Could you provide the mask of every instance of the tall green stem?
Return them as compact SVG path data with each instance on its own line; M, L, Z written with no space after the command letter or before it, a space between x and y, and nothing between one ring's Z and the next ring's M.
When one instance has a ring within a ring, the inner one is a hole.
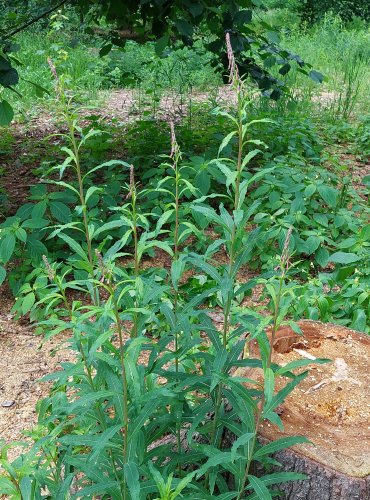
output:
M256 417L256 422L255 426L254 435L252 439L252 445L250 448L251 452L247 462L244 475L237 499L237 500L241 500L244 494L245 489L247 484L249 473L252 461L252 452L255 447L259 430L262 420L263 411L265 403L265 395L263 392L261 399L259 408ZM284 269L279 279L279 285L278 292L276 296L274 311L272 331L271 333L270 348L266 366L267 369L271 367L273 348L275 340L278 327L278 318L280 302L281 300L285 274Z
M119 314L119 309L114 288L109 283L108 288L111 298L113 305L113 310L116 322L119 340L120 359L121 369L123 388L123 400L124 404L123 411L124 416L123 439L123 454L124 464L127 464L128 435L129 431L128 406L128 386L127 375L124 356L124 350L123 335L122 326ZM126 500L126 487L124 487L123 492L123 500Z
M44 261L46 265L49 275L50 280L54 281L58 288L63 300L65 306L69 314L70 319L73 320L73 313L72 308L69 302L64 289L61 281L59 277L55 275L46 257L43 257ZM87 376L88 382L93 392L96 392L96 389L93 377L91 368L87 361L87 358L81 340L79 340L78 345L79 349ZM104 431L108 428L105 423L105 418L104 413L98 404L97 409L99 416L101 425ZM120 483L117 469L113 457L110 447L108 451L113 469L118 483Z
M134 248L134 267L135 283L139 275L139 268L138 245L138 230L137 223L136 190L135 185L130 187L131 191L132 203L132 216ZM138 336L138 316L135 310L133 321L132 337L135 338ZM135 308L139 307L138 306L138 302L136 292L135 295Z
M171 138L171 152L170 156L173 161L172 167L174 172L175 194L174 192L175 212L175 224L173 240L174 248L174 255L173 260L177 263L179 256L179 193L180 175L179 162L181 158L181 153L176 138L174 122L170 122ZM174 306L173 310L175 329L173 333L174 334L175 366L176 380L179 381L179 361L178 354L179 344L178 319L178 283L173 283L173 288ZM176 418L176 434L178 453L181 454L181 418ZM182 474L181 465L178 464L179 477Z
M73 121L67 116L70 138L74 155L75 165L79 190L79 194L80 202L82 209L84 229L88 253L88 258L91 270L90 274L93 279L94 277L94 263L92 249L92 244L90 236L88 223L87 212L87 208L85 200L84 186L83 181L81 170L80 157L79 152L79 148L76 141L75 132ZM94 288L93 295L94 304L98 304L98 295L97 290L98 289Z
M239 205L240 195L240 187L242 168L243 143L243 126L242 119L243 99L240 90L238 93L238 146L237 169L237 173L235 187L234 209L237 209Z
M174 240L174 261L178 261L179 251L179 183L180 179L178 163L179 159L179 155L177 152L174 163L175 181L175 217ZM179 346L179 333L177 329L178 298L178 285L177 283L174 289L174 312L175 325L176 329L174 333L175 351L176 352L175 359L175 366L176 378L178 381L179 367L179 359L177 354ZM177 418L176 430L178 453L181 453L181 421ZM181 470L179 465L179 472L181 475Z
M234 210L238 208L240 199L240 184L242 169L243 145L243 130L242 117L243 97L240 89L237 94L238 104L238 151L236 165L236 175L234 205ZM232 303L232 295L230 291L223 310L224 316L223 323L222 336L223 348L226 349L230 324L230 314ZM218 383L215 411L211 436L211 442L216 445L215 441L217 432L218 419L222 401L222 383ZM235 251L236 227L234 223L233 225L229 242L228 269L228 278L232 279L233 272L232 270L235 258Z

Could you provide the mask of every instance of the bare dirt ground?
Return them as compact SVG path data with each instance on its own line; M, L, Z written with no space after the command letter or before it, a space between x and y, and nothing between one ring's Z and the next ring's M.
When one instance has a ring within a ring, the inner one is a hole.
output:
M61 336L55 337L41 347L42 338L35 335L27 320L19 321L14 321L11 312L12 298L7 288L4 284L0 289L0 420L0 439L8 442L22 440L22 430L29 430L36 424L36 411L35 407L38 400L47 395L50 384L39 382L42 377L57 370L60 363L72 359L72 353L65 348L58 349L65 339ZM10 452L8 456L12 457L20 451L19 447L15 452Z
M15 321L11 313L12 297L7 287L3 285L0 289L0 439L8 442L21 439L23 430L32 428L36 421L36 402L48 394L48 384L39 382L40 378L58 369L60 362L71 359L71 353L66 349L56 350L63 338L55 338L40 347L42 339L36 336L27 320ZM1 179L2 184L9 196L8 212L12 213L25 201L30 187L37 182L37 177L33 171L44 158L49 147L58 145L58 138L49 136L59 129L50 115L43 114L26 124L13 126L14 139L11 154L7 155L4 161L0 155L0 167L4 172ZM99 112L105 121L127 123L139 118L148 106L144 102L139 106L137 98L131 90L118 90L112 92L105 105ZM182 96L170 95L162 99L156 112L158 120L176 120L186 114L189 104L182 101ZM231 98L229 87L222 87L211 95L197 93L192 96L192 103L208 102L214 106L223 102L230 102ZM256 290L246 306L257 305L261 290ZM370 167L358 166L360 178L370 171ZM23 161L24 157L30 154L34 155L34 164ZM11 456L20 452L18 448ZM247 278L247 272L241 281Z

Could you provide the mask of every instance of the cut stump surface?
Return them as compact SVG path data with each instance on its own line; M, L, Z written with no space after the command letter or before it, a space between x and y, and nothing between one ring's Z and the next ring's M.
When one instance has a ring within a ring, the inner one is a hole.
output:
M344 500L370 500L370 393L368 380L370 352L370 337L340 326L310 321L300 321L299 325L304 335L298 335L289 327L283 327L278 331L274 344L273 362L284 365L294 360L305 358L329 358L331 362L323 365L313 364L309 366L309 374L293 392L288 396L279 409L279 413L284 425L283 432L266 420L261 426L260 435L261 441L270 441L286 436L302 435L308 438L313 444L298 445L275 455L286 470L306 473L310 478L306 481L300 481L297 488L293 482L281 487L287 499ZM262 379L262 371L253 369L241 369L236 373L243 376ZM255 341L250 348L252 358L258 355L258 346ZM276 380L276 390L280 389L287 383L281 378Z

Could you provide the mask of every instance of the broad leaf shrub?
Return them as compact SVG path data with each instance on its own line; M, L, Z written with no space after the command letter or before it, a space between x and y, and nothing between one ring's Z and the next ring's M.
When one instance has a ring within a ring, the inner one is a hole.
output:
M57 498L170 499L271 499L271 488L285 481L304 479L302 474L277 472L256 477L253 465L258 462L267 468L276 462L269 457L275 451L307 440L301 436L284 438L262 446L257 439L260 422L266 419L282 428L276 408L308 373L293 373L296 363L280 367L272 362L272 346L277 329L285 322L281 307L290 291L288 285L291 227L287 233L278 264L266 281L266 287L275 306L272 315L263 316L239 307L237 299L247 285L238 283L238 273L251 257L255 238L251 231L246 245L246 229L255 211L245 204L251 186L276 167L250 175L249 163L264 145L248 135L254 123L248 121L248 99L245 87L234 70L232 74L238 100L236 112L227 116L234 128L220 145L220 154L232 136L237 138L237 154L216 159L215 163L225 176L226 192L215 207L208 205L206 196L200 196L184 175L181 152L172 125L171 154L162 162L166 176L158 183L158 192L167 194L171 200L153 232L137 203L142 191L135 178L135 169L130 167L129 182L123 192L122 204L113 209L119 216L116 220L127 228L122 238L106 249L94 241L94 232L86 202L93 189L84 185L84 177L79 170L80 156L73 140L76 127L73 119L72 149L68 153L69 162L77 175L80 221L75 222L75 232L81 232L85 239L74 240L67 232L71 223L60 225L54 232L73 252L67 262L53 263L44 255L42 267L46 293L37 305L48 304L43 325L49 337L65 331L76 361L62 364L61 369L45 378L53 383L49 396L38 404L39 424L29 435L34 445L11 464L6 458L8 446L2 448L1 464L5 471L0 480L0 492L12 498L52 499ZM204 254L183 249L182 241L189 233L197 235L197 229L181 220L181 197L184 190L192 194L191 210L220 228L220 237L208 245ZM215 288L200 288L189 301L183 294L181 284L194 267L212 279ZM164 249L172 259L169 269L143 269L141 257L148 246ZM209 316L207 297L218 291L223 326L219 330ZM260 367L264 374L264 384L232 375L237 367ZM261 359L246 356L251 339L256 339L260 347ZM221 246L225 252L225 264L219 267L213 255ZM282 376L286 383L280 391L275 392L275 379ZM89 301L77 299L70 290L80 290ZM132 242L129 256L126 250L129 236ZM310 364L312 360L302 360L300 367ZM271 342L265 333L268 326L271 332ZM160 237L164 230L167 236L164 242ZM158 339L151 336L154 326Z
M370 333L368 318L370 317L370 269L369 265L370 243L370 225L365 225L357 234L342 241L339 247L344 250L336 252L329 257L329 262L336 263L336 268L331 272L319 273L317 278L308 280L306 284L298 286L296 292L297 301L295 305L295 315L300 318L305 316L311 319L319 319L323 321L332 321L334 317L335 322L359 331ZM340 282L342 287L337 287Z
M370 155L370 115L366 115L360 118L360 123L356 129L355 138L355 150L361 158L365 161Z

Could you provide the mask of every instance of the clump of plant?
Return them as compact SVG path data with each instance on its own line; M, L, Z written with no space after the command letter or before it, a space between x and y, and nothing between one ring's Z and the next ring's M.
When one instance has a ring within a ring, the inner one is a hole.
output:
M271 315L263 317L240 310L237 298L246 286L238 283L238 273L251 257L254 233L249 233L249 245L245 241L246 228L257 207L256 202L249 208L245 203L249 187L266 173L248 173L249 161L260 152L249 147L264 146L259 140L248 137L253 122L248 122L248 88L238 75L230 43L227 37L232 84L237 96L236 114L224 114L234 128L220 145L220 153L233 136L237 138L236 154L216 159L215 163L225 177L227 195L217 209L207 204L212 197L204 196L193 201L192 210L220 229L220 237L208 246L204 255L189 252L182 244L189 231L196 237L198 230L180 219L182 190L197 194L183 174L182 156L172 127L172 150L167 162L168 176L158 187L172 198L158 227L163 229L168 221L168 237L162 242L159 230L153 234L137 206L138 187L132 166L130 180L125 189L122 205L115 207L132 238L131 248L122 255L122 240L108 250L94 246L94 226L90 224L82 175L78 172L79 158L78 147L68 152L69 162L75 164L81 205L79 229L86 239L77 241L63 233L63 226L55 232L77 253L66 265L85 271L72 280L44 256L44 278L49 282L49 318L42 322L49 336L63 331L72 333L68 343L75 354L75 361L63 364L60 370L44 378L54 382L50 394L38 404L39 425L30 434L34 445L11 465L6 458L7 447L3 448L1 462L6 472L0 480L0 492L19 499L28 491L32 498L71 498L156 499L168 500L177 498L212 499L272 498L271 487L285 481L303 479L301 474L281 472L256 476L253 464L273 464L270 453L307 440L302 437L285 438L262 446L258 440L259 425L264 418L281 427L282 423L276 409L307 373L293 374L296 363L280 367L272 362L272 346L277 330L284 320L283 299L286 293L286 278L289 268L291 228L289 228L276 272L266 285L275 307ZM143 270L141 256L147 243L167 251L171 258L170 269ZM204 287L188 301L180 285L194 266L214 280L214 288ZM208 297L217 292L223 316L221 332L212 320L206 307ZM232 375L235 368L260 367L263 373L263 382ZM250 340L257 340L262 356L254 359L247 355ZM226 259L221 268L214 258L215 251L224 247ZM88 300L78 300L67 291L76 287ZM288 380L281 390L275 391L275 379L282 376ZM128 258L131 265L121 266L121 257ZM312 360L301 360L299 367L308 365ZM159 338L150 335L154 324ZM271 332L270 340L265 331L268 326ZM56 316L54 302L60 310Z
M370 115L366 115L361 118L355 133L355 150L358 155L365 161L370 155Z

